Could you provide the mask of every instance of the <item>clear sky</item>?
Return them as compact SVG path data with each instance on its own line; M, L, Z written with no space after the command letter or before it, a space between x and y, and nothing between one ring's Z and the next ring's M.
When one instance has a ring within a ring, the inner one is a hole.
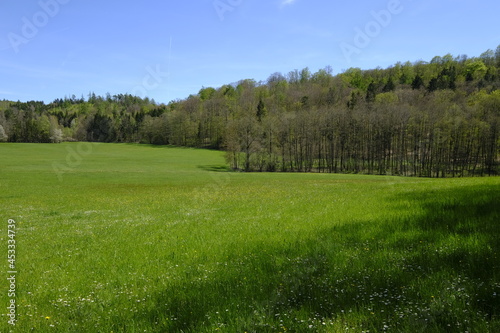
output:
M57 98L74 95L87 97L90 91L98 95L128 93L152 98L163 104L195 94L203 87L215 87L245 79L265 80L274 72L285 73L307 67L313 72L330 65L336 74L351 67L366 69L380 67L385 68L399 61L431 60L434 56L446 54L476 56L489 49L495 49L500 43L500 2L496 0L321 0L145 0L139 1L95 0L4 0L0 2L0 99L28 101L39 100L50 102Z

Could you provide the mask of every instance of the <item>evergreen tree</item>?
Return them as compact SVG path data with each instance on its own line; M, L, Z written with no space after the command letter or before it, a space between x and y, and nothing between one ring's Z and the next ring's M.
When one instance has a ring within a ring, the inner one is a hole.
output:
M432 92L436 91L439 87L439 82L438 78L432 78L429 83L428 87L427 88L428 92Z
M388 81L383 88L383 92L389 92L394 91L396 87L394 82L391 76Z
M413 90L417 90L421 88L424 84L423 78L419 75L416 75L416 76L412 82L412 84L411 85Z
M259 122L261 122L263 117L264 118L267 114L267 110L261 98L257 106L257 111L256 115Z
M371 82L368 87L367 89L366 100L369 103L371 103L375 101L376 93L376 87L374 83L375 82Z

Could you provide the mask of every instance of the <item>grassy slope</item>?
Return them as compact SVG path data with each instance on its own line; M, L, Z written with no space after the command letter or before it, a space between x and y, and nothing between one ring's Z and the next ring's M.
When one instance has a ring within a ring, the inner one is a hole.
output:
M0 239L6 249L7 218L15 218L18 226L18 332L27 332L34 327L36 332L214 332L338 332L349 327L355 331L470 331L500 331L500 274L498 252L500 245L500 178L487 178L442 180L348 175L292 174L249 174L225 172L222 153L202 150L113 144L68 144L57 145L0 144ZM0 304L8 304L7 292L1 292ZM6 318L1 316L0 331L5 331Z

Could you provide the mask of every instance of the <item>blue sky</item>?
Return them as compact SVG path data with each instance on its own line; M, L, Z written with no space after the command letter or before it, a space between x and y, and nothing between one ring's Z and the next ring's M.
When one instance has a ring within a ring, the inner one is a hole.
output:
M286 73L307 67L313 72L330 65L336 74L351 67L366 69L380 67L385 68L399 61L431 60L434 56L447 54L477 56L488 49L495 49L500 43L500 1L447 0L353 0L349 1L289 0L186 0L182 1L156 0L130 1L102 0L5 0L0 3L0 99L28 101L39 100L50 102L57 98L74 95L78 97L93 92L99 95L126 93L150 97L163 104L195 94L203 87L215 87L245 79L265 80L274 72Z

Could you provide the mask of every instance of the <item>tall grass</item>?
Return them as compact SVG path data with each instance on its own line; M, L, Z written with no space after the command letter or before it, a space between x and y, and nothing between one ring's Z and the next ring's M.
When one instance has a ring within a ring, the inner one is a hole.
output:
M18 322L13 332L407 332L500 332L499 226L500 178L451 179L447 180L345 175L297 174L249 174L226 172L221 153L201 150L128 145L97 144L59 179L53 168L53 161L65 165L68 151L76 150L76 144L47 145L1 144L0 152L0 239L6 250L7 219L14 218L18 225ZM1 332L11 330L4 315L0 319ZM1 292L0 304L8 304L7 292Z

